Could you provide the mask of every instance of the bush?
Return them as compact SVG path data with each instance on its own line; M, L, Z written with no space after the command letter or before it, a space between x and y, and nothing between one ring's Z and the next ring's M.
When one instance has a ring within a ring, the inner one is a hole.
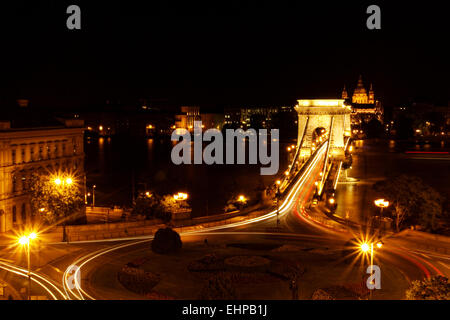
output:
M444 277L440 276L435 276L431 278L427 278L423 280L419 280L413 281L410 288L406 292L406 299L411 300L450 300L450 283L448 279Z
M152 251L159 254L166 254L176 252L180 250L182 246L182 242L180 237L178 233L170 228L168 227L166 228L162 228L157 231L153 240L151 244Z
M118 273L118 279L121 284L126 288L131 291L140 294L147 294L151 292L153 287L160 281L159 275L154 274L150 272L147 272L134 266L133 264L126 264Z
M199 299L204 300L232 300L237 299L236 289L230 276L224 273L220 273L215 275L208 280L202 289L200 293Z
M223 259L218 257L215 253L206 255L200 259L192 262L188 265L188 270L192 272L213 271L215 271L224 270L224 266Z

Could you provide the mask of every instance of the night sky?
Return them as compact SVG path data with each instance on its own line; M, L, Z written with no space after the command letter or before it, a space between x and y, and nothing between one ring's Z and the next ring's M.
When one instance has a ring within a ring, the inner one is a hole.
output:
M28 98L34 107L88 108L101 104L106 100L134 101L140 98L167 99L176 104L199 104L218 108L227 105L293 105L298 98L338 97L344 84L352 92L361 73L367 88L372 81L377 97L389 105L396 105L412 99L422 99L446 105L449 98L448 15L443 2L420 2L396 1L396 6L383 2L315 1L313 5L300 1L179 1L104 1L69 1L16 1L10 4L2 4L0 21L1 61L0 103L2 108L6 108L17 98ZM382 30L366 29L366 7L372 3L381 6ZM82 30L66 29L66 7L71 4L78 4L81 8Z

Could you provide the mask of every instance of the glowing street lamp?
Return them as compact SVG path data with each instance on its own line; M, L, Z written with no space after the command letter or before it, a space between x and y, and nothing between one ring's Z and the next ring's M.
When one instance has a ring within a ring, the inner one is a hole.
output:
M380 207L380 223L381 225L381 221L383 213L383 208L387 208L390 204L390 202L384 199L378 199L374 201L374 204L378 207Z
M375 205L381 208L385 208L389 206L390 202L383 199L378 199L374 201Z
M247 200L245 196L243 195L239 195L238 200L239 202L243 203L247 202Z
M187 193L179 192L177 194L173 195L174 200L179 201L186 200L188 198L188 194Z
M64 176L66 177L62 176L57 176L53 179L53 183L58 186L69 186L73 184L74 182L74 180L72 176L68 175Z
M37 234L34 232L29 233L31 234L21 236L18 240L18 243L23 246L26 246L27 254L27 265L28 285L28 300L31 300L31 263L30 246L31 240L33 240L37 238Z
M360 246L361 251L365 253L368 251L369 251L370 247L369 244L365 243L362 243Z

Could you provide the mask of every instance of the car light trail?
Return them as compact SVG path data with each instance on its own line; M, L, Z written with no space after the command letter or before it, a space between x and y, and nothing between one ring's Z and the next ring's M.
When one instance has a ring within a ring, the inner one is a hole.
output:
M63 284L66 294L68 294L68 291L78 299L80 300L84 300L83 294L92 300L96 300L81 288L81 284L77 282L77 274L85 264L94 259L100 256L109 252L130 246L135 245L149 241L150 239L144 240L130 243L117 245L111 248L101 249L85 256L77 260L70 266L66 270L63 275ZM68 278L70 267L77 264L78 268L75 272L74 277L75 281L75 285L78 295L74 293L70 286L68 282Z
M329 142L325 142L320 148L317 152L314 158L305 171L297 181L294 186L288 194L285 200L279 208L280 217L286 215L296 202L296 198L301 190L306 181L307 178L311 172L316 166L318 164L326 149L326 144ZM198 233L221 229L229 228L251 224L257 222L263 221L276 216L277 212L276 210L271 212L260 217L255 218L240 222L214 227L205 228L204 230L189 231L182 234Z
M40 275L33 272L31 272L32 277L31 280L36 283L48 292L54 300L58 300L57 296L52 291L49 287L42 282L37 279L39 279L43 281L53 288L55 291L65 299L67 299L66 295L55 285L47 279L46 279ZM0 261L0 268L1 268L7 271L21 276L26 278L28 277L28 273L27 269L17 266L6 263Z

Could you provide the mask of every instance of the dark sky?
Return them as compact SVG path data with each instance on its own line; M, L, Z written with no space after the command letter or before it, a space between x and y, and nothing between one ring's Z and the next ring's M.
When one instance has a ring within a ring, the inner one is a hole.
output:
M142 97L165 98L176 103L218 106L230 104L294 104L296 98L337 97L344 84L352 91L360 73L368 86L371 81L378 97L388 104L397 104L412 99L425 99L446 103L449 98L448 15L443 2L423 1L419 2L395 1L396 5L383 2L315 1L311 4L303 1L230 0L226 1L141 1L49 1L16 1L2 5L0 22L1 62L0 102L3 108L19 97L28 98L34 106L71 107L90 107L108 99L126 101ZM66 29L66 9L69 4L78 4L81 8L82 29L78 31ZM366 26L366 9L369 4L377 4L381 7L382 30L368 30Z

